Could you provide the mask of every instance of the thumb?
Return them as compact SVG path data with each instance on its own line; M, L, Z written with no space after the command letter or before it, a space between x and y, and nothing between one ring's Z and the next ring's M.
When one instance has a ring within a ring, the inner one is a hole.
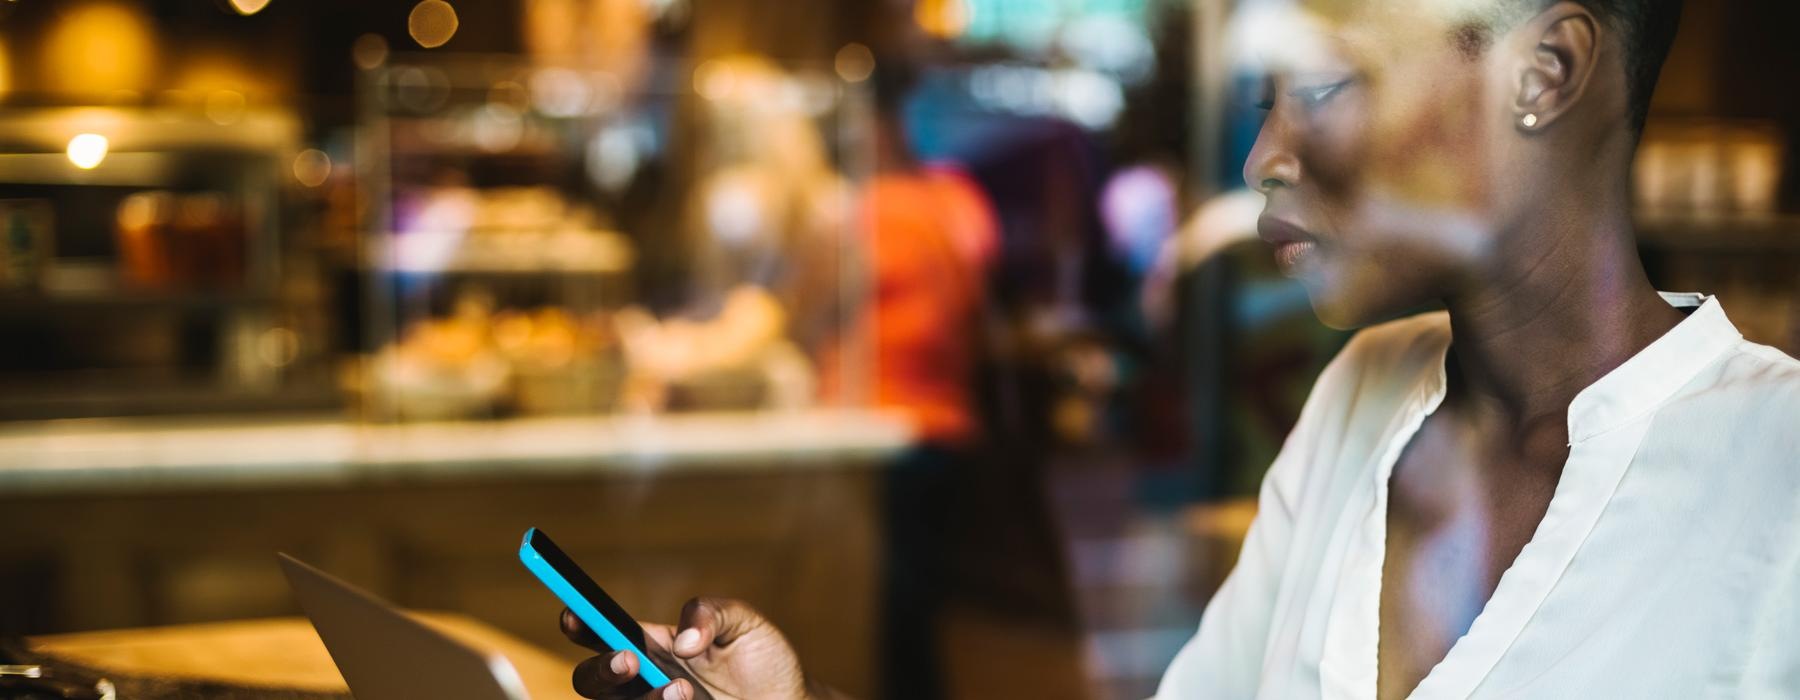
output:
M702 597L690 600L683 608L673 649L678 657L694 658L714 646L726 646L764 624L764 619L755 609L740 601L727 599Z

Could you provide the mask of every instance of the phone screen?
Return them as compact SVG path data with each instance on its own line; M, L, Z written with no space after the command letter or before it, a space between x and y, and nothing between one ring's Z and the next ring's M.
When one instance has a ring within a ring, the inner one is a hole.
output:
M645 634L641 626L582 570L543 532L533 528L526 532L520 558L568 607L614 651L630 651L638 656L641 678L655 689L671 682L666 674L652 663L645 652L646 645ZM595 613L602 619L593 619Z

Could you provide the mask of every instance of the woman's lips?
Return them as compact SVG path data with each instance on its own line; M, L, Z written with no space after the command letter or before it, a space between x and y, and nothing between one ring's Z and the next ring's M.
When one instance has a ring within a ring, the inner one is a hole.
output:
M1304 229L1277 216L1266 214L1258 220L1259 236L1274 247L1276 263L1284 275L1294 277L1317 251L1317 239Z
M1283 274L1291 277L1296 275L1309 258L1316 251L1317 243L1310 241L1291 241L1278 244L1275 249L1275 261Z

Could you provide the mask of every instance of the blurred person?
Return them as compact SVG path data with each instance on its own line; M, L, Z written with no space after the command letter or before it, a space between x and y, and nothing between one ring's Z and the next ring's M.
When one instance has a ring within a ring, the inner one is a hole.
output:
M754 406L797 407L815 399L816 365L841 312L839 280L853 194L848 181L837 170L822 125L838 103L815 81L784 71L766 57L736 53L705 61L696 71L695 123L689 134L696 137L690 166L696 170L691 188L684 192L677 220L645 222L653 229L677 225L685 234L681 246L640 246L647 253L678 251L679 260L639 260L646 277L678 279L672 304L665 289L647 294L652 300L625 330L647 341L634 344L653 371L637 374L633 402L647 408L738 410ZM698 341L706 348L694 352L677 346Z
M725 298L733 288L748 285L767 289L789 313L790 335L811 348L827 331L835 307L838 258L842 235L849 227L850 184L835 167L812 101L817 88L757 55L735 55L711 60L696 70L708 138L700 159L704 168L688 205L687 217L699 240L690 296L712 303Z
M643 250L682 250L679 303L633 306L619 316L619 331L629 358L623 404L636 411L790 409L807 407L817 399L818 363L829 352L841 309L840 273L846 253L852 191L847 180L837 171L821 123L836 105L835 98L804 76L790 74L762 55L736 54L705 61L696 71L696 178L681 207L680 224L686 235L685 246L643 246ZM667 261L641 261L640 269L652 268Z
M1268 115L1244 175L1269 198L1259 227L1284 269L1304 282L1315 311L1329 326L1366 328L1321 376L1298 424L1264 482L1259 511L1234 572L1208 606L1198 633L1170 666L1159 698L1800 697L1800 431L1800 362L1741 338L1716 297L1660 294L1651 286L1634 249L1628 176L1653 87L1679 21L1679 0L1307 0L1255 3L1246 36L1268 69ZM662 696L821 697L776 631L739 602L701 600L661 635L693 676ZM598 696L635 670L630 658L607 655L577 672L581 690ZM1436 303L1447 310L1394 319Z
M896 699L929 699L945 695L939 638L940 616L951 588L952 512L981 431L972 393L988 264L998 243L998 225L987 197L969 177L951 165L919 163L908 141L901 109L914 80L910 70L891 59L880 61L872 80L875 104L875 170L861 198L870 305L857 314L850 334L871 341L874 354L874 404L906 415L915 428L917 444L887 468L883 490L885 555L880 647L883 695Z

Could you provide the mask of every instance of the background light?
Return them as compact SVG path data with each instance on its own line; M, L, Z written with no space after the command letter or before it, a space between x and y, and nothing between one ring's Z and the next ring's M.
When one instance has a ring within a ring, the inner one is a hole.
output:
M246 108L246 98L241 93L231 90L219 90L211 93L207 96L204 110L208 118L215 123L224 126L234 124L242 118Z
M918 0L914 7L915 21L926 33L938 38L948 39L959 37L966 32L972 20L973 10L969 0Z
M271 367L284 367L289 365L298 357L300 345L299 335L288 328L277 327L269 329L258 336L256 343L258 358Z
M105 137L98 134L84 133L74 137L69 141L66 151L67 157L76 167L86 170L90 170L98 166L106 158L109 147L109 142Z
M297 155L293 163L293 172L297 181L308 188L315 188L324 184L329 178L332 168L332 162L329 155L317 149L306 149Z
M0 94L9 90L11 86L11 78L10 63L6 45L4 41L0 41Z
M389 52L389 46L387 40L379 34L367 33L358 37L353 44L352 53L353 60L358 67L367 70L374 69L386 62Z
M693 81L695 90L703 97L709 100L720 100L726 98L729 91L730 76L728 71L719 60L707 60L697 67L694 72Z
M859 43L850 43L840 48L835 57L834 65L837 75L846 82L857 83L867 80L872 74L875 68L875 59L869 47Z
M253 15L263 10L272 0L230 0L230 4L235 11L242 15Z
M553 67L543 69L533 74L529 81L530 100L533 107L548 116L563 118L571 117L584 113L594 102L595 86L571 69Z
M43 57L39 63L45 72L46 82L64 91L100 95L119 90L143 90L154 72L156 54L154 37L148 21L137 8L112 2L86 2L71 5L52 26L42 45Z
M459 21L454 9L449 3L442 0L424 0L416 5L409 15L408 22L409 33L418 44L425 48L434 48L444 45L453 37L459 26Z

